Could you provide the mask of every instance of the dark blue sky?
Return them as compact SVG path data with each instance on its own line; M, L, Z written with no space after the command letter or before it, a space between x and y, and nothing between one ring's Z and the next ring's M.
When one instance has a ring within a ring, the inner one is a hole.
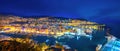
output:
M8 14L12 14L20 16L45 16L43 15L52 16L59 16L73 18L84 18L88 20L93 21L100 23L106 24L114 30L113 33L113 34L118 35L119 35L120 38L119 25L120 27L119 21L120 23L120 0L0 0L0 13Z

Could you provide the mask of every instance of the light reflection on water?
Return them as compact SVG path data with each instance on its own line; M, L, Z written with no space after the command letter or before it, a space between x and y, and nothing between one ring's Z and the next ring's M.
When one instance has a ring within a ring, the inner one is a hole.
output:
M30 39L32 39L38 43L43 43L43 42L46 42L47 44L52 45L57 41L60 42L61 44L66 44L69 45L71 48L78 49L78 50L82 50L82 51L95 51L95 48L96 48L97 44L103 44L106 43L106 40L104 36L105 36L105 32L100 32L99 31L93 34L93 37L92 40L89 40L89 38L82 36L79 38L79 40L78 39L76 39L76 37L73 38L67 38L67 37L64 37L64 38L54 38L54 37L47 37L47 36L31 36ZM6 33L2 33L0 35L3 35L8 37L13 37L13 38L23 38L26 37L26 35L21 35L21 34L6 34ZM2 38L1 36L0 38ZM47 40L49 40L48 42ZM47 41L47 42L46 41Z

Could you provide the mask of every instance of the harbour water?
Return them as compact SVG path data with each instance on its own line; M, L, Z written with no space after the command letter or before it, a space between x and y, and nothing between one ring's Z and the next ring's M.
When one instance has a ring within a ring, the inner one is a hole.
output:
M44 43L45 42L47 44L52 45L56 43L56 41L60 43L61 44L65 45L69 45L72 49L77 49L79 51L79 50L84 51L95 51L96 48L98 44L100 44L104 45L107 41L107 39L105 37L105 31L97 31L97 32L92 34L93 38L92 36L92 40L91 41L88 37L82 36L81 35L79 39L78 40L76 35L74 38L62 37L64 38L55 38L51 36L52 37L48 36L35 36L33 35L29 37L29 38L33 40L37 43ZM27 36L28 35L20 34L10 34L4 33L0 33L0 35L3 35L8 37L19 38L23 38Z

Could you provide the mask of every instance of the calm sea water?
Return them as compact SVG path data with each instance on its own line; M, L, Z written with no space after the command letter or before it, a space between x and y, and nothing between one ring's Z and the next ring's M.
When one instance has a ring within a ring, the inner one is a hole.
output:
M97 32L93 34L93 37L91 41L89 38L83 36L79 38L81 39L77 40L75 36L75 38L66 38L66 37L62 39L58 39L53 37L41 36L31 36L30 38L34 40L34 41L38 43L42 43L46 41L47 40L48 40L50 41L46 42L47 44L52 45L56 42L54 41L57 41L61 43L61 44L65 44L68 45L73 49L77 49L81 51L95 51L95 49L98 43L99 44L105 44L106 42L106 38L103 36L105 36L105 32L103 31L97 31ZM1 33L0 35L2 35L16 38L22 38L26 37L26 35L16 34L11 34Z

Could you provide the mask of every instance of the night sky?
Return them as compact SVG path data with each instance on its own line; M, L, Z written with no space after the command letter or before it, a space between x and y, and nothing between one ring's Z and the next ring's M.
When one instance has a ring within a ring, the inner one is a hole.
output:
M0 0L0 13L5 14L11 14L19 16L57 16L61 17L74 18L82 18L86 19L90 21L94 21L98 23L106 24L107 26L111 27L112 31L111 33L116 36L119 37L120 37L120 31L119 33L120 26L119 21L120 23L120 0Z

